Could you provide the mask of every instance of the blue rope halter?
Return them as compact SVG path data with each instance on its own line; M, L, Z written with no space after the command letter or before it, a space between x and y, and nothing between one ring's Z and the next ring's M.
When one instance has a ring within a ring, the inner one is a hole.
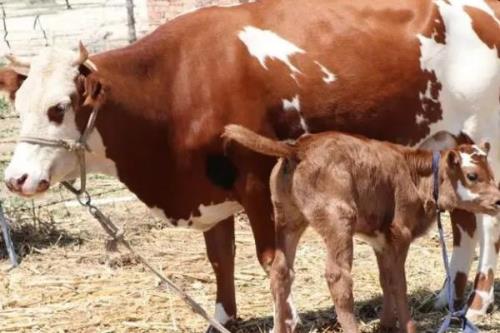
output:
M441 218L441 211L438 205L439 191L439 172L440 152L434 152L432 161L433 183L433 197L436 203L437 217L437 223L442 251L442 256L446 274L446 280L445 284L447 289L448 307L448 313L445 317L438 332L439 333L443 333L449 330L453 318L457 318L461 323L462 329L464 333L479 333L478 328L471 322L465 316L467 310L467 306L464 306L461 310L455 311L454 302L452 294L452 287L447 250L444 238L444 233Z

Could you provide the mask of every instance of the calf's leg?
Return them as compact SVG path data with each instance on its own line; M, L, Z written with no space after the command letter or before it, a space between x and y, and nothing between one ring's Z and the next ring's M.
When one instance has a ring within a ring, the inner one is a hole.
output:
M383 259L390 262L386 262L385 267L390 267L392 261L392 267L389 271L391 275L391 284L393 287L393 291L400 329L403 333L416 333L416 328L415 324L411 318L407 295L407 284L405 270L405 263L409 246L409 244L404 244L397 247L393 247L391 256L386 255Z
M386 267L386 261L384 261L383 255L381 252L375 251L378 266L379 270L379 280L382 288L383 294L383 303L382 310L380 316L380 323L381 331L384 332L393 331L396 327L397 317L396 313L395 296L392 288L391 281L392 277L388 267Z
M293 229L278 225L276 235L277 251L271 269L271 290L273 295L274 305L274 324L273 333L289 333L294 332L299 320L298 315L295 310L291 296L291 288L294 278L294 272L293 267L297 246L301 236L305 228L305 225Z
M327 248L327 258L325 275L332 299L335 305L338 320L344 331L348 333L355 333L359 332L357 323L354 315L353 282L351 275L353 256L353 243L355 216L354 210L349 205L331 205L327 204L313 207L305 214L311 225L322 236Z
M222 324L226 324L231 320L236 318L236 304L235 295L234 272L235 241L234 234L234 219L231 217L219 223L204 234L208 257L216 276L217 291L216 298L215 319ZM217 332L212 326L207 332Z

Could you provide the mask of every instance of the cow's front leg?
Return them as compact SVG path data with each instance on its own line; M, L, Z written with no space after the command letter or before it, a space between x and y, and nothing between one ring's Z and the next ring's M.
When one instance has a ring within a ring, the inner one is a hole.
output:
M494 274L496 267L498 254L500 246L500 222L497 218L486 215L478 216L479 220L480 254L478 271L474 283L474 290L469 299L468 304L469 308L467 312L467 317L471 320L475 320L480 316L485 314L494 301Z
M450 213L453 233L453 251L450 266L451 281L454 301L456 308L463 303L468 276L473 260L479 232L476 221L476 215L462 210L456 210ZM435 308L445 308L448 304L448 288L446 283L436 299Z
M234 227L234 219L231 217L219 223L204 234L208 257L216 276L217 289L215 311L215 319L224 325L236 318L236 305L235 294L234 271L235 244ZM212 327L210 327L207 332L218 332Z

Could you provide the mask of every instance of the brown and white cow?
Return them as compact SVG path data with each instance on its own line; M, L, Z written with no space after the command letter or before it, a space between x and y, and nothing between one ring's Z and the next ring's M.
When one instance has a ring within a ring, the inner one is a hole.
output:
M327 132L303 135L293 144L269 139L238 125L227 125L223 136L259 153L280 158L271 173L270 186L275 218L277 252L271 270L271 288L275 302L274 333L290 333L295 331L297 320L294 309L290 305L292 283L294 279L294 263L298 242L309 224L320 234L327 248L326 270L325 274L343 332L359 332L354 314L353 281L351 274L354 247L353 238L356 234L372 246L376 254L384 296L381 323L383 330L400 328L401 332L416 333L416 327L411 318L407 295L405 264L411 242L425 233L436 218L437 207L452 211L459 208L469 212L496 215L500 210L500 193L487 160L490 147L488 143L481 147L469 144L440 152L440 160L436 164L437 176L434 176L432 152L335 132ZM434 198L434 185L438 188L438 200Z
M477 143L487 140L493 143L490 156L494 171L500 172L499 88L500 84L499 3L494 0L358 0L263 0L228 8L206 8L174 19L132 45L91 56L95 70L77 64L78 53L54 48L45 49L20 71L29 71L28 76L19 73L17 82L24 80L23 85L7 86L21 116L21 135L48 138L78 139L93 105L100 109L87 156L89 171L115 175L148 206L173 224L204 231L208 254L217 278L216 315L222 323L237 315L233 277L234 255L234 229L232 215L242 207L247 211L255 237L258 260L267 268L274 257L274 236L267 180L274 161L243 149L224 156L220 135L225 124L238 123L267 136L284 139L297 137L305 132L318 132L332 129L357 133L373 138L414 146L440 131L465 132ZM22 142L17 145L12 160L5 173L6 181L13 191L26 196L33 195L62 180L78 176L77 158L61 149ZM500 228L496 219L477 216L486 263L480 269L494 268L496 258L493 238ZM458 256L454 256L456 270Z

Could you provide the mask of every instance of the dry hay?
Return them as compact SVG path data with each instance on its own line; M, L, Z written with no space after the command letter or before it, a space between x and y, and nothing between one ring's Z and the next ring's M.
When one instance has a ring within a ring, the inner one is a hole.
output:
M54 205L38 218L44 223L32 226L27 220L14 227L14 239L25 247L22 264L19 268L6 273L9 263L5 256L0 259L0 332L202 332L206 325L204 321L194 314L175 296L167 290L147 271L124 251L112 254L104 249L105 238L100 228L83 209L73 205L67 209L62 205ZM103 206L103 210L111 215L114 221L125 226L126 234L136 249L211 312L215 293L215 282L210 265L206 258L202 234L180 229L173 229L154 219L142 204L134 201ZM328 291L323 276L324 249L320 239L312 231L308 231L298 250L294 291L295 302L301 314L302 322L299 332L339 332ZM272 306L268 279L257 263L251 231L245 219L239 219L236 230L236 272L237 298L240 320L233 330L237 332L267 332L272 324L271 314ZM430 234L413 245L407 265L410 298L414 316L422 332L435 332L442 318L443 312L417 310L441 287L444 276L437 239L433 230ZM381 303L376 264L372 250L365 244L356 242L354 270L356 312L361 321L362 332L377 332L377 316ZM482 332L500 332L500 310L487 316L479 323ZM117 185L102 179L93 183L102 191ZM500 285L497 281L496 307L498 308ZM128 192L120 191L113 196L128 197ZM56 199L58 194L52 194L48 201Z

